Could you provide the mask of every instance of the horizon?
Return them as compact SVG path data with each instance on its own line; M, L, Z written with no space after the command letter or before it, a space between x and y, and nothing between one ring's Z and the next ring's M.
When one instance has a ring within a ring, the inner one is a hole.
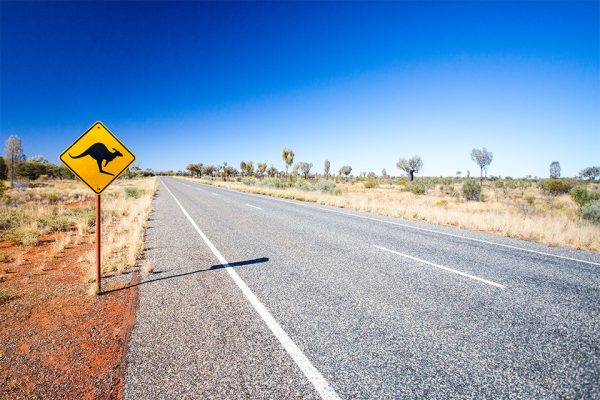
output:
M326 158L335 174L342 165L352 165L354 176L363 171L404 175L395 165L399 158L421 155L425 167L418 176L454 176L456 171L478 176L478 167L470 158L471 149L485 147L495 155L487 175L546 178L551 161L560 161L563 177L576 176L583 168L600 164L597 150L600 143L600 8L599 2L474 3L5 3L0 3L0 139L18 135L28 156L40 155L57 164L59 154L96 121L100 120L138 156L135 165L160 171L183 170L190 163L239 166L240 161L266 162L280 170L285 169L280 154L284 146L295 150L295 161L312 162L314 173L320 173Z

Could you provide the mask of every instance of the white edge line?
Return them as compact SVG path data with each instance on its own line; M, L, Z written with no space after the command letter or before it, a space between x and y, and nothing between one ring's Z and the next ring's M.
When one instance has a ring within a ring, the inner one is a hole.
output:
M256 208L254 209L262 210L262 208L246 203L245 205L249 207Z
M447 267L436 264L425 260L402 253L380 246L374 245L376 248L398 255L408 258L412 260L432 266L440 269L460 275L478 281L497 287L501 289L505 289L505 286L492 281L488 280L469 274Z
M340 398L327 381L281 327L271 314L231 266L198 226L171 191L165 183L160 180L186 217L206 244L224 267L224 268L271 331L298 366L306 377L313 385L323 400L324 399L340 400Z
M600 263L558 255L550 253L523 248L516 246L489 241L435 230L413 226L405 224L362 215L349 213L303 203L299 201L288 200L266 195L261 195L247 192L243 192L214 185L207 185L200 182L194 182L197 184L214 187L232 192L256 197L265 199L278 201L316 209L334 213L337 213L353 217L376 221L389 224L422 231L473 241L483 243L514 249L537 254L558 258L593 265L600 266Z

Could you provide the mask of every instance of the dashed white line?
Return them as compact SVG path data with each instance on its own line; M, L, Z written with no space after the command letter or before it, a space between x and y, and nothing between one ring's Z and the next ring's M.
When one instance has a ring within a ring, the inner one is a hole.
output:
M402 253L380 246L375 245L373 246L377 248L394 254L399 255L418 262L422 263L453 273L475 280L497 287L501 289L505 289L505 286L492 281L488 280L469 274L450 268L427 261L419 258Z
M245 205L249 207L256 208L254 209L262 210L262 208L246 203Z
M322 399L333 400L340 400L338 395L323 376L313 365L310 361L281 327L268 310L256 296L207 237L184 208L165 183L161 182L180 208L183 213L212 252L217 258L227 272L265 323L306 377L313 385Z
M328 212L340 214L357 218L375 221L388 224L431 233L482 243L513 249L536 254L572 261L593 265L600 266L600 263L591 261L574 258L520 247L466 236L419 227L406 224L363 215L355 214L307 204L301 202L278 198L266 195L262 195L234 190L217 186L213 187L239 194L256 197L268 200L278 201L305 207L312 208ZM197 183L203 185L202 183Z

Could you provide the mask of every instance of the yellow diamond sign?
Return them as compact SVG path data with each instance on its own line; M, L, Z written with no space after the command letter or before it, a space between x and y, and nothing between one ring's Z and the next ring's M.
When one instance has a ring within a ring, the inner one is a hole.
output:
M60 159L67 167L96 193L100 194L125 170L134 162L136 156L113 134L108 129L103 123L99 121L94 124L80 137L60 155Z

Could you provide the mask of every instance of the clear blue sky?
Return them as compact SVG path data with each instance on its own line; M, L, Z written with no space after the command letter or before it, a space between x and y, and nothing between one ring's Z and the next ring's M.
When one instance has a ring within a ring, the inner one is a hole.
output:
M600 165L600 2L505 2L287 3L105 2L16 3L2 1L0 7L0 140L17 133L22 139L27 156L41 154L58 163L58 154L96 120L101 120L135 152L140 166L158 169L182 169L190 162L239 165L239 160L265 161L283 169L280 153L284 145L295 149L297 161L310 161L320 170L326 157L335 171L344 163L353 166L353 172L386 170L397 175L396 159L420 154L424 162L423 175L452 175L458 170L475 174L478 168L470 159L471 148L485 146L495 154L489 173L504 176L547 175L550 161L560 160L564 176L573 176L585 166Z

